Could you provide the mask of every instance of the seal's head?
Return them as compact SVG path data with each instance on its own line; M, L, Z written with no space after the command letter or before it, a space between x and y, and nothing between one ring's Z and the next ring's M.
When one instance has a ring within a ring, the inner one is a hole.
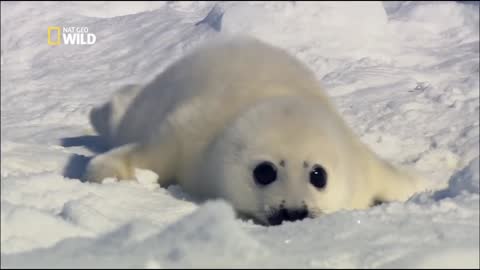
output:
M343 208L350 202L353 185L352 178L361 173L362 168L355 167L352 161L356 158L350 149L354 146L349 132L335 113L313 97L309 99L293 97L279 97L260 102L243 113L224 130L210 147L207 157L207 181L215 181L209 187L216 187L215 195L230 201L241 216L250 217L258 222L268 225L276 225L286 221L293 221L316 216Z

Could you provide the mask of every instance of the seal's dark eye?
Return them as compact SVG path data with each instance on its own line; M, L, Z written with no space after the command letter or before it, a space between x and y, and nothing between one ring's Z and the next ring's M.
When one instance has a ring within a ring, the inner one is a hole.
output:
M310 173L310 181L312 185L313 185L317 188L322 189L326 186L327 182L327 174L325 170L322 166L318 165L315 165Z
M261 185L267 185L275 181L277 177L277 173L275 165L270 162L263 162L258 165L257 165L253 171L253 175L256 182L257 183Z

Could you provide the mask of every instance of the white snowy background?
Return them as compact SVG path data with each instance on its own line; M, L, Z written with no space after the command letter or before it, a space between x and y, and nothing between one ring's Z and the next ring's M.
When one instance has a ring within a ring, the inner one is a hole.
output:
M290 2L219 2L215 11L224 13L220 33L207 24L194 25L205 17L214 6L213 2L1 2L1 267L299 267L303 268L334 267L376 268L389 267L479 267L479 3L437 2ZM222 200L196 204L179 187L159 188L147 173L140 177L140 182L83 183L78 179L87 161L100 147L88 122L88 112L125 84L147 82L190 49L222 33L247 33L288 50L312 69L347 121L360 138L382 157L396 164L408 165L422 172L438 190L418 194L405 203L389 203L361 211L342 211L317 218L271 227L264 227L236 219L231 207ZM85 26L98 37L95 45L89 46L47 46L47 26Z

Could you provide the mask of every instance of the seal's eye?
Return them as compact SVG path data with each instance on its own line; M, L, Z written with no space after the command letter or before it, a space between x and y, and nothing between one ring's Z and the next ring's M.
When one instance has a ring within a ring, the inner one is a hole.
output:
M325 170L322 166L318 165L315 165L310 173L310 181L312 185L313 185L317 188L322 189L326 186L327 182L327 174Z
M270 162L266 161L265 161L256 166L254 170L253 171L253 175L256 182L257 183L261 185L267 185L275 181L277 177L277 173L275 165Z

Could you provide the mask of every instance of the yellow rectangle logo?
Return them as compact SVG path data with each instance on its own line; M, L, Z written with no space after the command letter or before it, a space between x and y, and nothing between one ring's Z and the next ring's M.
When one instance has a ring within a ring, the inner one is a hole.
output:
M48 45L60 45L61 43L61 28L56 26L49 26L48 29ZM51 36L52 38L51 32L56 30L57 32L57 39L56 41L52 41Z

